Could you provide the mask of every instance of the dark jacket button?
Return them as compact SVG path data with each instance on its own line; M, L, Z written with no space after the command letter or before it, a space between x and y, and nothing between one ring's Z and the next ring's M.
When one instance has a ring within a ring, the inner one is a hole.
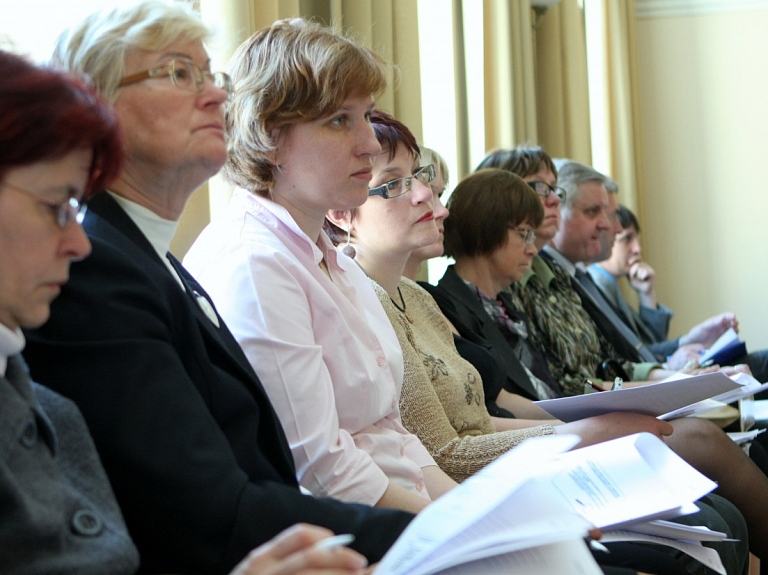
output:
M71 520L71 528L73 533L85 536L96 536L103 530L103 524L100 518L92 511L85 509L81 509L74 513Z
M37 441L38 432L37 430L37 426L34 420L29 420L26 424L24 428L23 433L20 440L23 446L30 448L34 447Z

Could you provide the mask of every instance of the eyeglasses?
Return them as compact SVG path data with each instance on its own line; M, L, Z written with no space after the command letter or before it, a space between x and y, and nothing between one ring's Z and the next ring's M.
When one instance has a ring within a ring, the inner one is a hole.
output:
M407 176L395 179L374 188L369 189L368 196L380 196L385 199L391 199L403 195L411 190L412 183L412 179L415 178L424 185L428 185L436 176L434 165L430 164L416 169L411 176Z
M28 195L47 208L54 216L56 224L61 228L65 228L71 223L76 221L79 225L83 221L87 208L86 204L74 197L70 197L60 202L52 202L41 199L38 195L25 189L9 183L3 182L0 186L9 188L15 191Z
M510 229L517 233L523 240L526 246L530 246L535 242L536 238L535 230L531 229L522 229L511 226L509 226L509 230Z
M539 195L547 199L552 192L558 197L560 202L566 201L566 192L563 188L551 185L542 181L529 181L528 184Z
M195 63L188 60L179 59L170 61L165 65L133 74L122 78L118 87L123 87L143 81L147 79L169 76L173 85L184 90L199 93L204 89L206 78L210 78L214 86L227 92L228 99L232 94L233 90L231 78L225 72L218 72L212 73L203 69Z

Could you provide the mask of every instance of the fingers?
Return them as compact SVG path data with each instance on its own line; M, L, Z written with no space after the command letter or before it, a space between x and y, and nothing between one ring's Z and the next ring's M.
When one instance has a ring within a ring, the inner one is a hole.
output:
M340 574L348 575L361 572L367 565L365 558L349 548L339 547L328 549L316 549L311 547L294 553L267 569L257 569L247 572L247 575L307 575L312 574L333 575Z
M269 552L272 557L281 559L295 552L308 547L326 538L334 535L332 531L317 526L305 524L296 524L278 535L269 542L259 548L267 546Z
M268 542L253 550L235 569L231 575L302 575L319 574L328 575L358 573L367 566L366 559L351 549L340 547L325 549L316 547L317 543L333 535L331 531L319 527L303 524L298 524L286 530Z

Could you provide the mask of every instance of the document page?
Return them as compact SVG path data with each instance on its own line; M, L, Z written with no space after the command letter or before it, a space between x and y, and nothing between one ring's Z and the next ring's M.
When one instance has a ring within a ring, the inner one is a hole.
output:
M722 575L727 575L723 564L717 552L713 549L702 546L700 542L694 541L682 541L627 531L610 531L603 534L602 542L606 543L622 541L653 543L669 546L679 550L687 554L696 559L711 569Z
M508 554L486 558L442 571L442 575L486 575L493 574L516 575L602 575L602 571L597 564L583 541L579 539L538 546Z
M692 502L712 490L715 484L688 465L655 436L643 433L568 452L579 440L574 436L550 436L527 440L430 505L417 516L385 556L377 570L377 575L426 575L451 569L451 573L471 574L474 568L496 560L523 566L519 572L505 566L503 573L592 573L594 561L587 551L585 559L578 550L585 547L583 540L590 527L615 528L651 519L676 516L697 510ZM550 550L561 547L574 555L568 565L551 566L562 559L552 555ZM543 571L532 571L528 560L537 556L535 564L547 565ZM634 537L653 537L658 533L634 534Z
M678 516L684 512L685 507L715 488L716 484L694 469L673 452L659 438L647 433L642 433L568 452L557 457L541 471L542 480L548 475L555 489L577 512L600 528L616 527L649 519Z
M669 412L741 387L741 386L722 373L718 372L642 386L534 402L537 405L561 421L570 422L590 417L618 411L630 411L658 417Z
M385 556L377 570L377 574L424 573L418 569L431 562L450 562L450 552L464 555L482 548L492 549L501 539L510 545L524 537L526 546L531 544L528 538L531 532L542 533L547 531L546 524L554 518L570 517L567 521L559 521L557 529L560 538L583 536L588 528L585 521L571 512L558 501L549 502L549 497L537 502L530 499L513 499L513 494L539 470L540 466L556 455L575 446L579 440L576 436L549 436L526 441L459 485L419 513ZM547 512L548 504L554 506Z

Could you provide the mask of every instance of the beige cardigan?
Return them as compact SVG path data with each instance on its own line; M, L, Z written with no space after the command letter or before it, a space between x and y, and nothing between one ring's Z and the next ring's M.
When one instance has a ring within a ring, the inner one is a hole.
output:
M408 430L417 435L441 468L456 481L463 480L527 438L554 434L554 428L548 424L526 429L496 432L494 425L485 407L482 382L478 371L460 356L456 349L449 324L430 295L422 288L410 280L402 278L399 285L406 307L406 313L401 312L393 303L386 291L373 281L374 288L397 334L404 355L404 378L400 401L400 410L403 423Z

